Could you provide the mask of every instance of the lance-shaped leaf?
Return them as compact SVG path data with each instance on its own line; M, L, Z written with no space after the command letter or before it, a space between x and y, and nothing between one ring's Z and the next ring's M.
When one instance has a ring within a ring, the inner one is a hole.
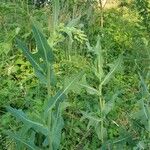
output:
M20 131L17 131L17 135L23 138L23 139L27 139L28 137L28 135L30 128L31 127L23 126L18 130ZM24 149L24 144L16 140L16 150ZM34 132L34 131L33 130L33 132Z
M102 114L104 118L106 117L109 112L110 114L110 112L114 107L115 101L118 96L120 93L118 90L111 98L109 101L105 103L102 109Z
M147 96L145 95L150 96L150 93L148 89L148 86L144 80L144 79L140 73L141 72L138 72L141 82L141 92L143 96Z
M69 77L65 77L64 82L64 88L68 86L69 84L70 86L69 85L69 90L68 90L65 92L66 94L70 91L72 91L76 93L81 93L81 85L79 84L83 81L79 81L79 77L77 80L76 77L78 76L76 75L72 75ZM76 82L74 82L74 83L70 85L71 81L72 82L74 78L75 80L76 78Z
M92 120L96 122L99 122L103 120L94 114L94 116L92 113L88 113L83 111L80 112L84 115L83 116L81 119L82 120L86 118L87 119Z
M15 118L21 121L27 126L31 128L32 128L38 132L40 132L45 135L49 134L48 133L48 128L43 125L43 124L30 120L23 111L19 109L19 110L13 108L9 106L9 107L6 108L8 112L9 111L14 117L17 117Z
M38 59L37 59L33 56L35 55L31 53L27 47L21 40L17 39L16 38L17 45L22 51L23 53L31 64L32 66L36 71L41 73L42 75L44 71L43 70L39 63Z
M109 82L109 80L113 77L115 73L121 65L122 59L122 57L120 56L113 66L110 71L105 77L101 83L100 86L105 85Z
M88 85L87 81L86 80L86 76L84 75L81 81L82 82L78 84L80 85L86 89L87 93L91 94L92 95L99 95L99 91L96 89Z
M44 60L42 61L46 61L46 63L53 63L54 59L54 56L52 50L47 41L44 35L43 34L37 27L33 26L32 28L35 40L36 40L36 44L37 46L38 52L40 55L40 57Z
M48 112L53 109L51 108L54 108L55 104L59 104L61 102L65 99L65 95L62 90L59 90L54 97L52 97L45 103L44 110L44 117L47 118L49 113Z
M21 142L22 144L26 146L26 148L28 148L30 150L41 150L36 146L35 145L35 144L22 138L20 135L12 133L12 132L7 131L6 134L17 141L17 142Z
M53 121L54 123L52 127L52 139L53 149L55 150L59 149L59 147L61 140L61 135L62 133L61 132L63 128L64 124L64 121L61 115L61 104L63 103L59 103L56 109L56 115L53 116Z
M73 84L78 81L83 74L84 73L78 73L80 74L76 75L76 77L71 80L69 84L64 87L63 89L58 92L57 93L54 97L49 99L46 103L45 106L48 106L46 107L45 108L44 116L46 117L48 113L48 112L52 110L52 107L53 109L55 105L59 104L60 101L65 99L64 98L64 97L67 92L71 89Z
M82 86L86 88L87 93L91 94L92 95L99 95L99 94L98 90L88 85L84 84L79 84Z
M102 140L102 138L106 138L107 136L107 130L104 126L102 129L104 130L101 130L100 123L98 124L94 127L95 129L95 131L99 139Z

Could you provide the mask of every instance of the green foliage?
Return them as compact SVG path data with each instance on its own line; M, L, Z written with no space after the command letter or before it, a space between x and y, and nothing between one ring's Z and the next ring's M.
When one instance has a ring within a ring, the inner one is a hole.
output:
M1 117L0 142L0 149L9 150L33 149L38 150L53 149L74 150L81 149L85 150L106 149L131 149L135 150L142 149L150 149L150 111L149 104L150 96L149 92L150 62L149 18L149 1L143 0L123 0L114 2L108 1L104 8L100 7L100 1L62 0L53 0L48 4L43 4L39 7L26 0L4 1L0 1L0 79L1 83L0 88L0 113Z
M146 27L146 28L149 33L150 29L149 23L150 19L150 3L149 2L145 0L141 1L142 0L137 0L136 2L135 0L135 5L138 12L141 18L141 22L144 27Z
M70 80L70 82L63 90L58 92L54 97L49 98L51 93L49 93L51 89L51 85L49 84L51 79L51 75L50 74L52 70L51 69L51 64L52 66L54 62L53 57L53 53L47 41L42 33L34 26L33 25L33 29L34 37L37 43L37 46L38 52L34 54L30 53L27 47L19 40L16 41L18 45L22 50L24 54L27 58L33 67L37 75L42 74L42 77L38 76L40 80L44 77L46 85L47 85L48 93L47 101L45 102L45 106L43 106L44 116L44 121L42 115L38 118L42 121L40 122L36 122L27 117L25 113L21 110L18 110L11 107L7 107L7 110L20 121L22 122L25 127L29 130L32 129L31 135L35 140L36 136L35 138L36 133L44 135L45 137L43 140L42 147L44 148L49 147L49 149L54 149L54 150L58 149L60 144L61 138L61 131L64 125L64 122L62 116L62 103L64 99L64 95L74 83L74 82L78 82L77 81L80 76L80 75L76 76L75 78ZM10 132L7 132L8 135L13 138L17 141L21 142L22 144L28 148L33 149L37 149L34 140L33 143L29 143L25 138L24 135L20 136L14 134ZM41 65L40 58L44 60L41 62L45 65Z
M104 123L106 118L109 112L113 109L116 96L116 94L112 96L114 97L112 99L107 102L105 102L103 94L103 86L105 86L114 75L114 74L120 65L121 63L121 55L120 57L110 68L110 72L105 75L104 72L104 65L103 67L104 61L103 54L101 45L100 40L99 36L95 47L93 48L89 46L89 50L93 51L96 56L96 58L94 62L93 70L96 77L98 78L99 82L98 89L94 89L93 87L85 85L84 87L87 88L87 92L89 92L89 94L95 94L97 95L99 100L99 105L98 103L99 108L95 114L97 116L93 116L83 113L84 118L88 118L89 119L88 130L90 126L92 126L94 127L99 139L100 139L102 144L103 144L104 140L106 137L107 132Z

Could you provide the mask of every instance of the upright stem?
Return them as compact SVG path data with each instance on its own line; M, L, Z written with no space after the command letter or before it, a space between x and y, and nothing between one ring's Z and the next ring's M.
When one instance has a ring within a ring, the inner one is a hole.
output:
M48 117L48 122L49 136L48 135L49 143L49 150L53 150L52 140L51 137L52 139L51 128L52 118L52 114L50 113L52 113L50 109Z
M100 132L101 138L101 142L103 143L104 142L103 131L104 122L103 121L103 116L102 112L103 108L103 104L104 102L102 98L102 86L99 86L99 103L100 111L101 115L100 113L101 117L101 120L102 118L100 126L100 130L101 134Z
M48 98L51 96L51 90L50 77L50 72L51 66L48 62L47 65L47 86Z
M51 137L52 139L51 130L52 116L51 112L52 114L51 109L49 112L47 124L48 124L49 134L48 139L49 137L49 150L53 150L52 142ZM48 94L47 96L48 100L51 95L51 91L50 76L51 64L49 63L47 63L47 90Z
M68 60L71 61L71 55L72 43L73 42L72 39L69 38L68 49Z

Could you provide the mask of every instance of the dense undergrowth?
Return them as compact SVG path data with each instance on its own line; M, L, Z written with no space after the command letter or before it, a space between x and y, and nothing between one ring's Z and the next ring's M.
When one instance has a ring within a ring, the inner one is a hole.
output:
M150 45L150 5L148 1L133 0L125 1L121 0L113 7L103 7L100 3L92 1L70 0L52 0L49 4L37 5L28 0L20 0L8 1L2 0L0 3L0 105L0 149L5 150L21 150L25 149L44 150L48 149L53 150L94 150L98 149L107 150L146 150L150 149Z

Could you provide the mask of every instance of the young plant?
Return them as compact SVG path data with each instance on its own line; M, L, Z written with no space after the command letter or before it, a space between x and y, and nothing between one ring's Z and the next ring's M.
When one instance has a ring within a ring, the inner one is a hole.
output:
M8 135L16 141L16 149L20 150L26 148L34 150L42 149L55 150L59 149L60 144L61 140L61 132L64 125L63 117L62 116L62 112L66 106L64 104L65 95L73 85L79 78L81 74L78 75L74 78L70 80L69 84L64 87L64 88L60 90L53 96L52 95L52 87L56 85L55 84L54 80L55 78L53 66L54 62L54 56L52 50L43 34L40 31L37 27L33 26L32 31L33 29L33 34L36 42L37 50L39 50L35 53L31 53L28 49L24 43L22 43L18 38L17 40L17 44L18 46L31 64L34 69L36 75L40 81L46 85L47 89L47 98L44 103L43 106L42 112L37 118L37 114L33 114L35 115L29 117L20 109L16 109L9 106L7 108L8 111L17 119L23 123L23 125L19 131L16 132L18 133L7 132Z
M98 107L99 105L99 108L96 113L93 112L89 114L90 113L83 112L83 118L85 118L89 119L88 129L92 125L95 129L99 139L101 140L101 144L103 144L106 136L106 132L107 132L105 127L106 125L106 118L108 114L112 109L114 107L114 103L118 93L114 94L112 98L112 99L107 102L106 101L103 92L103 88L113 77L116 71L117 71L121 64L122 57L120 56L117 61L114 62L113 65L110 66L110 71L109 73L105 75L104 70L104 61L103 54L100 42L100 37L98 37L97 43L95 47L93 49L89 44L87 45L90 51L93 51L96 57L94 64L93 71L95 75L99 81L99 84L97 89L93 87L88 85L85 78L83 85L82 83L81 85L86 88L87 92L90 94L97 95L99 100ZM92 115L95 114L94 116Z

